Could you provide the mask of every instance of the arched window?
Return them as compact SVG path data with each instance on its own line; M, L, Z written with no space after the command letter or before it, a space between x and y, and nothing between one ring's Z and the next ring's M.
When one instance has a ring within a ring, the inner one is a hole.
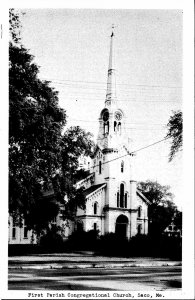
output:
M124 206L124 185L122 182L120 185L120 207L123 208Z
M118 125L118 129L120 135L121 133L121 123L119 121Z
M124 171L124 161L122 161L121 164L121 173L125 172Z
M140 205L138 208L138 218L141 218L142 208Z
M118 122L114 121L114 131L116 131L117 127L117 123Z
M99 161L99 174L101 174L102 168L102 163L103 162Z
M97 203L95 201L94 206L94 213L96 216L97 212Z

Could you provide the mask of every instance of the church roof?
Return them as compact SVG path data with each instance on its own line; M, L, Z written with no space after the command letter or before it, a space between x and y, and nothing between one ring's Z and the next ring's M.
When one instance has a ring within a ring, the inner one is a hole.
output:
M87 197L91 194L98 190L99 189L107 185L105 184L107 183L104 183L100 184L94 185L90 187L84 191L84 196Z
M142 191L137 190L136 192L139 197L142 198L143 202L144 201L149 205L152 203L140 192Z

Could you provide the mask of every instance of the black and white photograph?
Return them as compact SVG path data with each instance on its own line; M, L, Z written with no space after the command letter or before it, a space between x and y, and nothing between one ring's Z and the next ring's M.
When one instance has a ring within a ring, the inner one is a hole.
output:
M186 116L184 107L189 99L184 98L184 26L184 11L182 7L168 8L126 8L60 7L55 6L32 7L8 6L9 21L8 36L8 143L7 147L8 173L8 183L7 202L8 216L7 244L7 295L23 295L24 299L57 298L122 298L130 299L169 298L190 299L182 292L185 267L184 247L188 242L184 228L186 206L193 210L191 187L187 193L184 177L186 166L184 158L185 120L191 118ZM194 183L189 170L189 185ZM192 286L188 293L192 295Z

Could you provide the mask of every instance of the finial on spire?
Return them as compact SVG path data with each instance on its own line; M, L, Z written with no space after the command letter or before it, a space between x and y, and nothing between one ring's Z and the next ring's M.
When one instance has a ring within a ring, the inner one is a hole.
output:
M116 25L112 24L112 32L111 37L115 36L114 35L114 30L115 26Z

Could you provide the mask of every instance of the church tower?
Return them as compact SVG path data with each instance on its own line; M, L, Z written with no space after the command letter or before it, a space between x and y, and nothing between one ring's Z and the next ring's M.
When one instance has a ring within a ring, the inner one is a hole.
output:
M125 142L125 136L126 138L125 129L125 115L123 111L118 107L116 92L116 76L115 71L116 73L114 62L114 38L115 36L112 30L110 45L109 62L108 68L107 87L105 105L100 114L99 119L99 132L98 136L97 145L101 148L99 149L105 150L111 152L117 152L118 145Z
M97 146L93 158L93 172L86 178L77 184L86 188L84 192L86 199L86 210L77 210L77 219L80 225L86 231L93 229L98 231L102 235L109 233L115 233L120 236L129 239L139 231L141 233L147 233L147 205L144 201L143 195L138 194L134 177L133 167L134 155L129 150L129 140L125 130L125 114L118 104L116 93L116 84L114 58L114 31L112 30L110 41L110 46L106 95L104 106L100 111L99 120L99 131L97 141Z

